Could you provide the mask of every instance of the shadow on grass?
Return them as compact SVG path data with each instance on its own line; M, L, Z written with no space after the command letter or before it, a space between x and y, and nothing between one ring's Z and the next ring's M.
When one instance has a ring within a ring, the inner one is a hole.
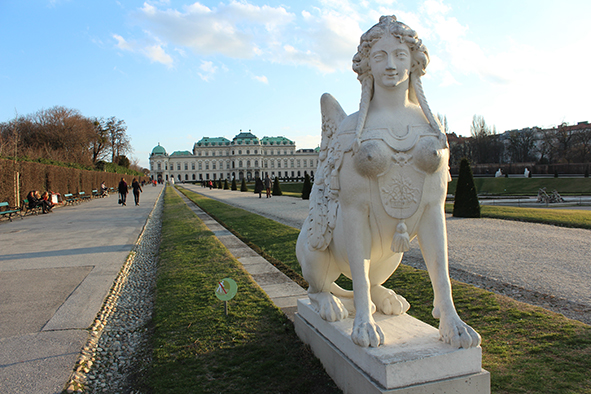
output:
M307 346L299 341L292 324L253 281L250 276L200 220L194 215L171 189L166 188L156 295L152 326L152 361L144 389L148 393L340 393ZM224 303L214 296L218 281L227 277L233 278L238 283L238 293L228 304L228 316L224 312Z
M540 308L531 306L457 281L452 281L456 307L461 318L477 330L482 335L483 367L491 373L492 393L591 393L591 327ZM289 227L259 216L185 190L187 196L248 242L265 245L264 250L276 258L274 250L278 250L283 261L297 272L301 273L295 257L295 242L298 232ZM407 298L411 305L409 314L436 327L439 323L431 316L433 294L428 272L401 265L384 285ZM351 288L351 280L341 277L338 283L345 288ZM275 240L275 234L285 242L283 249ZM272 243L274 248L266 247L267 243Z

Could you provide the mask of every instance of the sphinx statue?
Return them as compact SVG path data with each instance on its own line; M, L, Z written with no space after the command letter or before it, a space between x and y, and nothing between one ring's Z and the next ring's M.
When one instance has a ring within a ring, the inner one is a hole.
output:
M460 319L454 306L448 269L447 235L444 209L449 173L449 149L446 136L428 106L420 82L430 58L427 50L415 32L392 16L382 16L378 23L361 36L357 54L353 58L353 68L361 84L361 96L359 111L347 116L337 101L329 93L321 97L322 138L319 162L310 199L309 213L297 241L296 252L305 278L309 284L308 295L312 306L323 319L330 322L346 319L350 313L340 298L353 298L355 316L351 336L353 343L363 347L376 347L384 342L384 334L373 318L375 311L388 315L402 315L411 307L405 298L382 285L399 266L404 252L409 250L411 240L417 237L434 289L433 316L440 319L439 331L441 340L459 348L477 347L481 340L479 334ZM353 291L348 291L333 283L342 274L352 279Z

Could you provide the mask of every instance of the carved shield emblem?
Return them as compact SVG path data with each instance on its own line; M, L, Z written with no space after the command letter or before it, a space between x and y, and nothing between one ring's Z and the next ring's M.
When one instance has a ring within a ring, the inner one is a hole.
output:
M392 158L392 163L388 170L378 176L378 184L382 203L384 208L389 215L396 219L406 219L412 216L417 210L420 204L422 196L422 192L425 178L425 174L415 169L414 165L411 164L412 159L412 155L401 152L396 152Z

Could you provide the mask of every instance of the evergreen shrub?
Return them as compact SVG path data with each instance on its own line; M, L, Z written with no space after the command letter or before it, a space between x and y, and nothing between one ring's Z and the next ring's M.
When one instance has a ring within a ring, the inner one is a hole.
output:
M480 207L474 182L472 171L467 157L461 160L458 180L456 190L453 212L453 217L480 218Z
M312 185L310 180L310 176L306 172L303 185L302 192L302 199L307 200L309 200L311 191L312 189Z
M232 191L236 191L237 190L237 186L236 181L235 179L232 180L231 189Z
M248 190L246 185L246 181L245 178L242 178L241 186L240 191L243 192L247 192Z
M275 196L281 196L282 194L281 188L280 186L278 177L276 177L274 181L272 195Z

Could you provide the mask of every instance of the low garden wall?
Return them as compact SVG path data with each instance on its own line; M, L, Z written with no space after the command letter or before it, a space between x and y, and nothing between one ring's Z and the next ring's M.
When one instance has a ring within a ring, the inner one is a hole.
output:
M104 181L107 187L117 187L122 176L130 186L134 176L114 173L84 170L32 162L6 160L0 158L0 202L8 201L11 206L19 206L30 190L37 190L41 193L49 191L63 195L69 193L76 194L82 191L87 195L91 195L92 191L100 189L100 185ZM139 181L144 180L148 181L149 177L136 177ZM16 183L18 173L18 188Z

